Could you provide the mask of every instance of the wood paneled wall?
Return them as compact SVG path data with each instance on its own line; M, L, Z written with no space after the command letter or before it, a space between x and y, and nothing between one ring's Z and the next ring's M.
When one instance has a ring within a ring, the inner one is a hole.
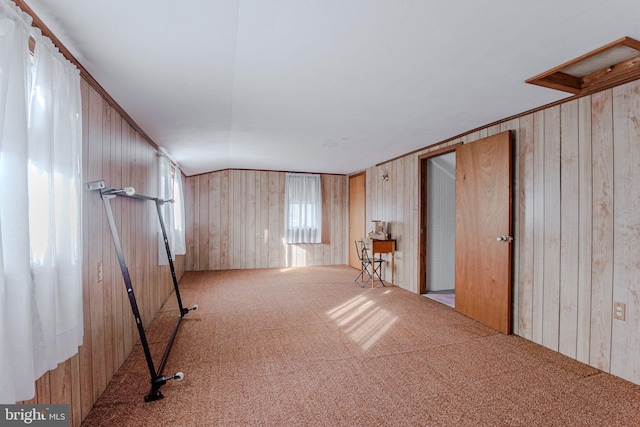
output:
M62 403L71 404L72 427L80 425L117 370L128 356L139 338L113 245L102 201L97 193L83 192L83 230L84 266L83 293L84 315L84 340L78 354L47 373L36 382L37 394L29 403ZM104 179L107 185L115 187L133 186L139 194L157 195L157 151L136 132L96 91L83 81L82 87L83 107L83 178L85 182ZM158 266L158 221L155 205L149 202L116 197L111 203L143 323L148 325L173 289L169 266ZM184 255L176 258L176 272L179 278L184 271ZM103 268L103 281L98 280L98 265L101 261ZM148 376L139 378L144 384L149 381Z
M640 82L636 81L513 119L381 165L367 169L367 220L376 219L389 221L391 235L397 239L395 283L406 289L416 293L418 281L418 156L446 145L469 142L506 130L513 130L515 135L514 186L514 333L602 370L640 384L640 217ZM613 302L626 303L626 321L613 319ZM385 182L378 178L385 172L391 178Z
M322 244L284 244L284 203L285 173L279 172L244 170L225 170L191 177L186 180L185 195L187 209L187 250L186 267L188 271L201 270L272 268L299 266L340 264L347 264L347 177L340 175L322 175L323 219Z

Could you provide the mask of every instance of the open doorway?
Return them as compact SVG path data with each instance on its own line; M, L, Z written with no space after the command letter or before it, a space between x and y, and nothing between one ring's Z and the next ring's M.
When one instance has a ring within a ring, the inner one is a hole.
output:
M420 162L421 186L421 210L420 293L424 296L455 308L455 183L456 160L455 145L442 150L421 157Z
M455 307L455 178L456 156L455 151L427 159L427 230L426 234L427 264L427 283L426 296L444 304Z

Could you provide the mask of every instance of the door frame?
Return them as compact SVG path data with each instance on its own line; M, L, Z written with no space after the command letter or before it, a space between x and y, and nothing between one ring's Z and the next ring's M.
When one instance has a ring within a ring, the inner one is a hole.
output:
M431 158L456 151L462 144L462 142L450 145L419 156L418 159L419 188L418 198L419 220L418 271L418 294L425 294L427 291L427 280L426 282L427 271L426 252L427 254L426 237L426 232L428 224L427 209L427 190L427 161Z

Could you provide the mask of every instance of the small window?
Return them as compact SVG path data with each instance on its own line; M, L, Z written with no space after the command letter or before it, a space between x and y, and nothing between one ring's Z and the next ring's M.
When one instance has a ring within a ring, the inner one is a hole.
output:
M321 243L322 228L322 205L321 180L319 175L309 174L299 174L289 173L286 176L285 189L285 243Z

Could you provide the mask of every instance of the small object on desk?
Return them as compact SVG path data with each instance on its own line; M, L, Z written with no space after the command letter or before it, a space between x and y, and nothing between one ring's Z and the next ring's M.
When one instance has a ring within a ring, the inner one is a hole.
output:
M368 233L368 239L388 240L389 236L386 232L386 224L384 221L374 220L370 222L372 231Z
M386 240L388 239L388 235L385 233L377 232L379 233L374 232L370 232L368 236L369 239L374 240Z

